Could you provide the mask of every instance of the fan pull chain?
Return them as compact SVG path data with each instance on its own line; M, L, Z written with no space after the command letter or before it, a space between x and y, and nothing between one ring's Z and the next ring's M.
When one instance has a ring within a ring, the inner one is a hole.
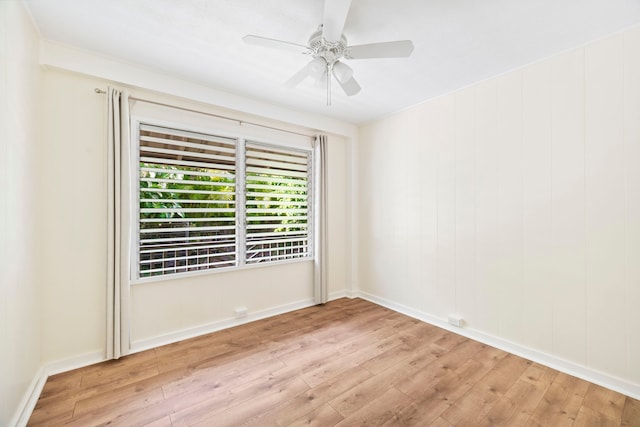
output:
M331 80L332 70L333 64L327 64L327 106L331 106Z

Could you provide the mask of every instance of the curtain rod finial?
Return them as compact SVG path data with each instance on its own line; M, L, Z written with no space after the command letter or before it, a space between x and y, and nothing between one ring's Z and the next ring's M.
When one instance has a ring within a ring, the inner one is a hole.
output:
M95 93L100 94L106 94L106 91L102 90L98 88L96 88L94 89Z

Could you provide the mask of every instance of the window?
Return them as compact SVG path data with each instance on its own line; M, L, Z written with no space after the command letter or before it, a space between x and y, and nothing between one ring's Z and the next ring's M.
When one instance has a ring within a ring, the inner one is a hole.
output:
M211 135L141 123L138 132L139 166L137 178L139 201L137 236L137 277L141 278L311 257L310 187L311 152L250 141L242 139Z
M268 261L305 257L309 252L309 212L308 193L309 153L276 148L269 148L253 143L246 143L246 172L245 176L246 198L246 263L250 264Z

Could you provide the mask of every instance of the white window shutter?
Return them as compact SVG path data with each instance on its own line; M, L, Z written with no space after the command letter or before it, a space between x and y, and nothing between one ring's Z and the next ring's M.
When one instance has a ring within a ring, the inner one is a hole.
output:
M311 152L267 145L253 142L246 142L246 167L245 181L246 189L246 264L309 257L311 252L310 217L310 202Z

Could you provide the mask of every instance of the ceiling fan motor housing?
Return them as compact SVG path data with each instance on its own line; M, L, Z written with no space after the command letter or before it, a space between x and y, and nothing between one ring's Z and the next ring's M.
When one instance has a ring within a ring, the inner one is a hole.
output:
M313 33L309 39L309 47L311 55L316 58L322 58L326 61L328 65L332 65L337 61L347 55L347 39L343 34L338 42L328 42L323 36L323 30L321 24L318 29Z

